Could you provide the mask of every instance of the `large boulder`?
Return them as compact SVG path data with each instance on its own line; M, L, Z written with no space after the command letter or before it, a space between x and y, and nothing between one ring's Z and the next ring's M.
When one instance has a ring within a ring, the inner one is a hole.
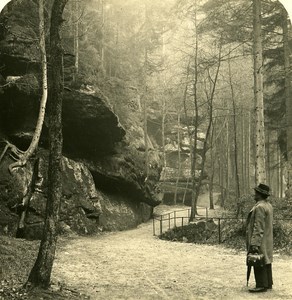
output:
M151 217L152 211L151 206L135 199L134 195L130 195L126 193L106 190L103 192L96 188L95 182L91 173L85 164L63 157L62 188L62 196L60 210L60 222L59 233L74 232L81 234L91 234L101 230L120 230L132 228L145 221ZM20 236L30 239L40 239L42 235L43 226L46 209L47 189L48 151L42 150L37 153L36 159L31 159L24 168L17 169L11 174L8 169L9 165L14 161L7 155L2 161L0 168L0 233L16 235L21 214L26 210L25 221L25 227ZM32 189L34 190L27 206L24 209L21 204L24 197L28 192L29 185L32 180L33 171L37 169L36 180Z
M39 151L37 154L37 159L31 159L24 168L15 169L12 175L7 168L13 161L8 155L4 157L1 164L0 171L1 178L0 183L0 206L1 210L10 210L10 215L14 217L14 222L14 226L11 226L9 218L4 219L0 225L3 231L6 226L9 233L16 234L17 227L15 225L19 219L14 216L19 216L26 210L25 227L22 236L29 238L40 238L42 234L43 223L46 209L47 187L48 151ZM99 218L101 211L101 194L96 190L94 182L91 174L84 164L76 162L65 157L63 157L62 163L63 167L62 178L62 195L60 211L61 231L67 228L74 232L83 233L92 233L100 229ZM22 200L28 192L28 188L32 188L33 192L26 207L21 207ZM36 178L34 186L29 186L32 181L33 171Z

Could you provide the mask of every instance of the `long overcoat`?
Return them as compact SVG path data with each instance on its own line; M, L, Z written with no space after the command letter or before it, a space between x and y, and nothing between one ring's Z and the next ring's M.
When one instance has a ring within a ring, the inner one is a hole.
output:
M254 246L258 246L260 249L260 253L264 254L265 260L265 264L270 264L273 260L273 208L271 204L265 200L259 200L254 206L249 213L247 220L246 233L246 241L247 251L249 251L251 245Z

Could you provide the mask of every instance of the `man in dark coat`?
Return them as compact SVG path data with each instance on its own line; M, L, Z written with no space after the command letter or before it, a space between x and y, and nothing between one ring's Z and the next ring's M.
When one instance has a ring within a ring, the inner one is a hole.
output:
M250 211L247 219L246 238L247 249L248 253L259 253L264 255L264 267L254 267L254 272L256 284L255 288L248 290L251 292L264 292L268 289L271 289L273 284L272 275L273 247L273 207L267 200L268 196L270 196L270 190L268 186L264 184L259 184L258 187L254 188L255 192L255 198L256 203Z

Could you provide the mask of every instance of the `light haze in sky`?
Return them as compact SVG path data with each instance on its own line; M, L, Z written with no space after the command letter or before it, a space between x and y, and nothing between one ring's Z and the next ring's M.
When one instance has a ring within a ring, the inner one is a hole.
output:
M292 1L290 0L279 0L284 6L288 12L290 19L291 21L292 19ZM0 0L0 12L1 12L3 8L7 3L11 1L12 0ZM159 1L163 1L165 0L161 0Z

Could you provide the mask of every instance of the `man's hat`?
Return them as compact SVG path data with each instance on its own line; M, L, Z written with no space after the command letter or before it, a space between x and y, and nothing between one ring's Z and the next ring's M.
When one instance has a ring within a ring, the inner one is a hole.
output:
M270 192L269 194L270 189L269 186L268 186L264 184L259 184L258 187L255 187L254 190L259 193L266 196L270 196Z

